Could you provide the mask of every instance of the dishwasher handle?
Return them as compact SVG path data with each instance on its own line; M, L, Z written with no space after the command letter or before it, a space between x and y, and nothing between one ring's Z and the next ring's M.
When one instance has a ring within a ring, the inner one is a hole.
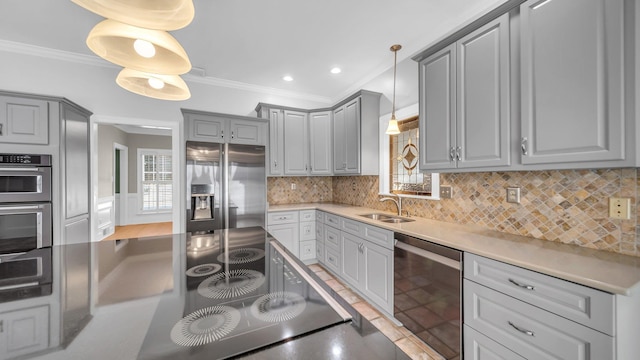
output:
M395 247L436 262L446 266L457 270L461 270L462 266L459 260L455 260L423 249L412 246L402 242L396 242Z

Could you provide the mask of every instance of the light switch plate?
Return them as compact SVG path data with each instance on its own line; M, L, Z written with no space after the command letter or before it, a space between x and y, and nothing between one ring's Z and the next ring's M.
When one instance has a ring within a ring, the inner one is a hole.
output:
M440 185L440 198L443 199L448 199L452 198L452 186L448 185Z
M508 203L512 203L519 204L520 202L520 188L518 187L508 187L506 190L506 200Z

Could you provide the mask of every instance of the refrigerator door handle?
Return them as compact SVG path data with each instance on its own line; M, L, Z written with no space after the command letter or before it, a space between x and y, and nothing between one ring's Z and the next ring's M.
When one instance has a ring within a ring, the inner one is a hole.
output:
M230 169L229 162L229 152L228 143L223 144L223 160L224 168L222 172L222 181L223 195L221 209L223 213L222 217L224 229L229 229L229 173Z

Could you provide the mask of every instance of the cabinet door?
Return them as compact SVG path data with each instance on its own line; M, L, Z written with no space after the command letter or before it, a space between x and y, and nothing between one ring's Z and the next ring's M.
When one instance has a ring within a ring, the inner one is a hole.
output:
M522 357L493 340L476 331L472 328L466 325L464 327L464 351L465 359L476 360L526 360Z
M523 147L522 164L563 163L624 159L624 132L630 130L624 128L623 64L624 16L623 0L531 0L521 4L521 69L522 137Z
M510 65L509 46L509 15L505 14L456 42L457 74L456 121L456 155L460 154L457 168L499 166L509 165L510 139L509 125L510 121L509 106L510 97L509 86Z
M300 222L300 239L301 241L308 240L314 240L316 235L315 227L317 222L313 221L307 221L305 222Z
M6 143L37 144L45 145L49 143L49 111L48 102L43 100L29 99L0 96L0 142Z
M90 153L89 144L89 132L88 117L74 108L65 104L61 104L61 144L63 161L64 183L64 218L67 219L89 214L89 157ZM89 234L87 231L84 241L89 241Z
M301 241L300 244L300 260L311 260L316 258L316 242L315 240L312 240L308 241Z
M257 145L266 145L266 123L255 121L234 119L230 121L230 132L228 142L236 144Z
M350 234L342 232L341 235L341 254L342 258L341 271L341 277L345 279L348 283L356 288L360 288L360 285L363 281L363 257L362 252L363 244L363 240Z
M341 107L333 110L333 170L334 174L341 174L346 172L346 136L344 132L345 124L345 107Z
M284 175L308 175L308 138L307 115L306 113L284 110L284 166L285 164Z
M332 123L330 110L325 112L311 113L309 117L310 171L311 175L331 175L333 162L332 153Z
M345 166L344 173L351 174L356 174L360 173L360 140L360 122L361 118L360 105L360 99L357 98L345 105L344 123L345 145L345 151L344 158ZM376 139L367 139L371 141L376 141Z
M49 345L49 308L46 306L32 308L8 312L0 314L0 346L0 358L5 359L12 358L47 349Z
M454 160L455 148L455 117L456 107L455 98L456 94L455 53L456 44L453 44L421 61L419 65L419 81L420 115L419 127L420 133L419 147L420 155L419 164L420 170L426 171L455 168L456 164Z
M186 114L185 116L187 120L188 127L187 140L202 141L224 143L225 139L225 127L228 123L222 119L202 114Z
M393 251L365 241L362 249L363 259L363 270L362 276L363 288L360 290L372 301L390 314L393 314Z
M269 109L269 165L269 175L274 176L283 175L284 155L284 111L277 109Z
M268 228L268 232L277 240L283 245L292 253L297 257L299 257L299 227L297 222L293 224L269 225Z

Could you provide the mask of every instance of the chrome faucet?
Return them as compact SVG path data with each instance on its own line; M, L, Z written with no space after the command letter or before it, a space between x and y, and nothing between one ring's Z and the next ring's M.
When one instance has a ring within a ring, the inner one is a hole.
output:
M386 200L393 201L397 208L398 216L402 216L402 198L398 196L397 195L397 200L391 197L384 197L379 200L381 202L388 201Z

